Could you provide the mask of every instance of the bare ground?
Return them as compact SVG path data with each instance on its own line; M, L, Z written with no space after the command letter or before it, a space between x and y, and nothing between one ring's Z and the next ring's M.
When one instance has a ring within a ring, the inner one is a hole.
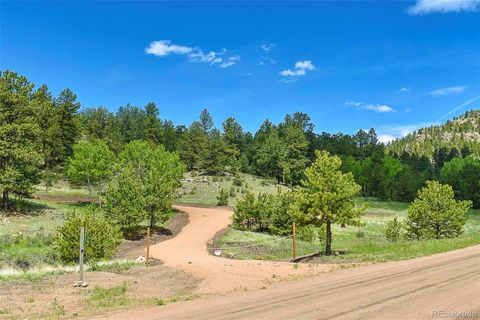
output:
M365 266L354 269L337 270L331 273L293 282L278 283L265 290L233 293L227 296L178 303L136 311L131 310L110 315L108 319L252 319L374 319L384 320L439 319L480 319L480 245L468 248L411 260Z
M47 318L64 317L68 318L96 314L100 314L105 311L94 308L87 303L87 298L94 287L110 288L127 283L127 298L132 301L137 301L141 304L151 303L147 300L156 298L165 300L173 296L177 297L188 296L195 290L200 280L185 272L158 263L149 267L135 267L119 274L108 272L86 272L84 278L90 284L88 288L74 288L72 284L78 280L78 274L72 274L49 276L39 281L12 281L0 283L0 319L21 318ZM152 232L152 243L158 243L176 236L188 222L188 215L183 212L178 212L170 220L165 227ZM136 240L124 240L120 247L116 258L127 259L134 259L145 254L145 237L141 234Z

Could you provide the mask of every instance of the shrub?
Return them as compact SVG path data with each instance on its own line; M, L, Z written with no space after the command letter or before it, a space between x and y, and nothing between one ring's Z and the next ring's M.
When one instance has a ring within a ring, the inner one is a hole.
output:
M111 258L116 252L116 250L122 239L122 235L118 226L107 220L102 213L91 207L88 211L81 213L74 211L68 213L64 224L58 228L55 240L58 255L63 262L74 262L78 260L79 252L80 230L81 226L84 226L86 230L85 255L85 261L94 261Z
M325 228L320 228L316 227L309 225L311 226L304 226L297 229L297 239L309 242L324 241L325 239Z
M226 206L228 205L229 193L226 189L222 188L220 191L220 193L217 197L217 205L220 206Z
M444 185L436 181L427 181L426 186L419 191L417 197L409 207L406 222L406 238L415 240L436 238L435 239L456 237L462 233L462 228L465 224L467 220L466 213L473 203L470 201L455 201L452 187L448 185Z
M245 181L245 179L238 173L236 173L234 178L232 183L233 183L234 186L241 187Z
M401 239L402 238L403 230L403 224L396 218L394 218L386 223L385 230L385 236L388 241L395 242Z
M229 194L230 197L234 198L236 194L236 192L235 187L231 186L233 187L230 187Z

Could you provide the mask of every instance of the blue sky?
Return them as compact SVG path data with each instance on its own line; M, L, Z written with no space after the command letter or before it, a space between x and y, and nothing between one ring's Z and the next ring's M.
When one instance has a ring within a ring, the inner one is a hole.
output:
M26 76L37 85L46 83L54 93L68 86L76 93L83 107L104 106L113 111L125 103L141 106L152 100L159 106L161 116L178 124L188 124L197 118L201 109L207 108L215 118L217 127L227 116L233 116L248 130L255 131L266 117L277 123L288 113L299 111L308 113L316 125L315 131L352 133L361 128L375 127L385 140L400 136L420 126L435 123L480 105L480 71L480 4L478 0L422 0L416 1L372 1L281 3L213 3L111 2L1 2L0 69L11 69Z

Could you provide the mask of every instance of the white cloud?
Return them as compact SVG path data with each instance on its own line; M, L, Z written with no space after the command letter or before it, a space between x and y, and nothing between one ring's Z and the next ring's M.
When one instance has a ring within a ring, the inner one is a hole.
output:
M280 75L285 76L302 76L306 74L306 71L302 69L293 70L289 69L288 69L280 72Z
M305 70L309 70L310 71L315 69L315 67L312 63L311 60L305 60L303 61L299 61L295 63L295 69Z
M480 0L417 0L417 2L412 6L407 9L408 13L412 15L423 15L433 13L446 13L451 12L472 11L476 11L480 6Z
M218 66L221 68L227 68L234 65L240 60L240 56L236 55L238 56L233 56L227 59L229 60L223 62Z
M435 97L444 96L448 95L453 94L463 93L468 87L468 86L461 85L463 86L458 85L460 86L455 86L437 89L429 92L430 95Z
M409 87L402 87L397 91L402 92L406 92L411 91L411 88Z
M369 110L370 110L381 113L390 112L395 112L395 110L391 107L387 105L376 105L371 104L362 106L364 109Z
M260 46L263 51L267 52L271 51L271 49L276 45L272 43L262 43L264 44L260 44L262 45Z
M398 138L394 136L389 134L380 134L376 137L378 137L378 141L385 144L393 141L397 139Z
M155 41L151 42L149 46L144 50L148 54L152 54L158 56L166 56L170 54L178 54L182 55L191 53L193 50L193 48L186 46L171 44L171 41L167 40L161 40L159 41Z
M280 72L280 75L289 77L290 76L294 77L298 76L302 76L306 74L307 71L310 71L315 70L315 67L311 61L312 60L304 60L302 61L298 61L295 63L295 67L293 70L289 69L284 70Z
M348 101L344 105L354 107L358 109L374 111L380 113L396 112L396 110L390 106L385 104L366 104L363 102Z
M412 132L421 128L426 127L433 125L433 123L423 122L423 123L403 125L393 126L384 127L377 130L378 134L378 138L380 142L386 143L403 137Z
M239 55L223 58L227 51L225 48L220 51L210 51L206 53L198 47L194 47L172 44L170 40L160 40L151 42L147 48L145 48L145 52L156 56L163 57L171 54L186 55L189 63L207 63L211 65L216 65L222 68L227 68L236 64L240 59Z
M216 51L211 51L205 54L202 50L198 50L198 51L190 53L188 56L189 60L189 62L194 63L202 63L217 64L222 62L223 60L220 56L224 54L225 51L215 52Z

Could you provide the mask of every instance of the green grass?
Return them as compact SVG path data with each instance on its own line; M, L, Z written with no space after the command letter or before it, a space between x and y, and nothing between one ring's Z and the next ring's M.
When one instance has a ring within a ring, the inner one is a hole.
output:
M129 305L132 301L126 297L127 285L128 284L124 283L121 285L110 288L95 287L90 294L87 299L88 305L98 308L110 308L124 306Z
M333 241L332 250L340 252L339 256L322 257L320 261L331 262L377 262L408 259L447 251L462 248L480 243L480 210L471 210L467 213L469 218L464 228L464 233L457 238L437 240L388 242L385 238L384 231L385 223L394 217L405 218L406 214L407 203L391 202L382 202L371 199L359 199L359 203L368 204L367 214L363 218L365 225L361 227L350 227L342 228L334 225L333 232ZM248 259L289 260L292 255L292 239L269 242L258 246L241 249L229 249L223 251L229 256L240 259ZM226 247L254 244L279 239L279 237L251 232L231 230L219 238L217 246ZM297 240L297 256L317 252L324 249L324 243L311 243Z
M207 205L217 205L217 198L222 188L229 190L233 188L234 192L234 196L229 198L228 205L233 206L237 201L237 200L242 198L247 191L253 192L254 194L263 193L276 193L279 188L286 191L286 187L278 184L272 180L254 176L247 174L241 174L244 180L242 186L234 186L233 183L234 177L230 176L198 176L192 177L188 175L181 189L177 201L181 203Z

